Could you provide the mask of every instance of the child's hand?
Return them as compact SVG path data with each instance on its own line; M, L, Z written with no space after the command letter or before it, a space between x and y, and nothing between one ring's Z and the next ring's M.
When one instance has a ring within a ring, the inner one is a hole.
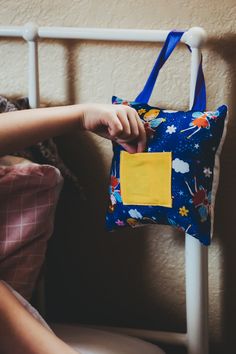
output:
M137 112L132 108L126 105L98 104L83 104L83 117L81 123L83 129L91 131L103 137L114 140L125 148L130 153L141 152L145 149L146 143L146 133L142 122Z

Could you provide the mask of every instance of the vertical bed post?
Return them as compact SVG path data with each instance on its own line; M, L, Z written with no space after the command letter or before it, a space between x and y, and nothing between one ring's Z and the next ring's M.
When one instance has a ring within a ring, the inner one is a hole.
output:
M187 234L186 237L185 251L186 257L185 263L186 271L186 305L187 327L187 342L188 354L208 354L208 251L206 246L202 246L198 240Z
M23 34L23 38L28 42L28 92L29 104L31 108L35 108L39 107L39 81L38 58L38 45L37 40L38 34L38 30L37 26L33 23L29 23L24 26Z
M198 240L186 234L185 249L185 264L186 286L186 306L187 328L187 344L188 354L208 354L208 251L207 247L202 245ZM192 107L194 96L195 84L196 84L198 69L201 58L201 52L200 48L206 36L204 30L200 28L193 28L188 31L186 41L190 46L192 51L191 60L190 100L190 107Z

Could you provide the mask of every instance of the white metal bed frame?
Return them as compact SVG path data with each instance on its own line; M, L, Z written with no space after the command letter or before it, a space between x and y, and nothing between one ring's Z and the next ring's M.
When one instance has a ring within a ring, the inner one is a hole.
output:
M188 350L188 354L208 354L208 254L207 247L201 245L199 241L186 234L185 249L185 271L186 293L186 305L187 333L178 333L126 328L114 328L110 327L108 329L136 336L150 341L167 343L174 345L185 345ZM23 26L0 26L0 37L22 37L28 44L28 95L31 108L39 107L40 102L39 87L38 54L38 38L68 39L109 41L156 42L164 42L169 32L166 30L153 30L119 29L85 28L55 27L39 27L33 23L28 23ZM189 45L192 51L191 58L190 99L189 104L191 108L194 97L194 92L201 55L201 47L206 37L205 31L199 27L189 28L180 41Z

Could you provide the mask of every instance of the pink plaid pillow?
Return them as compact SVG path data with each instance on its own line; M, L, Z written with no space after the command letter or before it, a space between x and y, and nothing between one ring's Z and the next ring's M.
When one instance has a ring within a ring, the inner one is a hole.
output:
M41 165L19 158L8 156L0 159L0 279L4 280L8 283L23 296L27 299L30 299L36 281L45 256L47 242L53 231L54 215L63 180L58 169L48 165Z

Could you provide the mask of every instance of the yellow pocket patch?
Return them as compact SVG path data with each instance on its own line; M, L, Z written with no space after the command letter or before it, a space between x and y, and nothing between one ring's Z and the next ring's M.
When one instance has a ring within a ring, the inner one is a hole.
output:
M144 205L157 206L172 207L171 182L172 160L172 156L171 152L140 153L131 154L121 150L120 163L120 187L123 204L130 205Z

